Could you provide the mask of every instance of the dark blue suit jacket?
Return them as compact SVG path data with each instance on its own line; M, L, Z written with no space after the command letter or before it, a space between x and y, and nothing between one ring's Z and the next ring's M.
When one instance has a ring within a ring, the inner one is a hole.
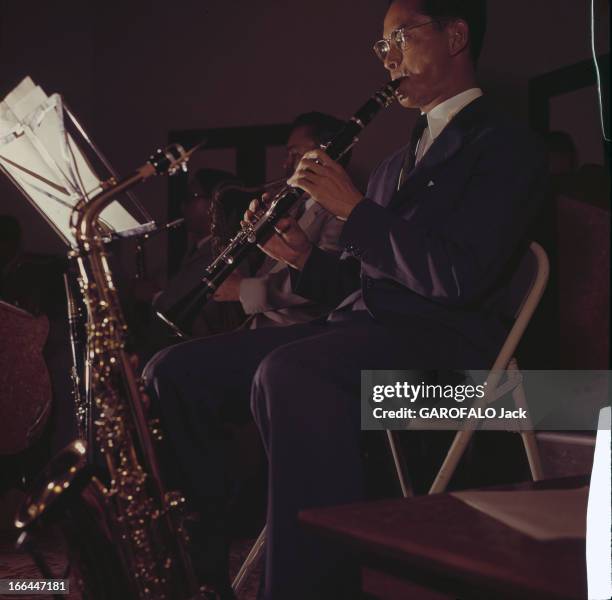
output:
M294 291L335 307L360 286L367 311L379 321L398 327L415 319L433 321L460 334L481 348L497 349L507 332L508 325L497 307L517 260L526 249L526 232L544 196L547 172L544 148L527 130L496 112L485 97L475 100L457 114L441 133L398 191L397 182L408 149L404 147L382 162L371 175L365 198L350 214L340 240L352 256L333 257L315 248L302 272L293 274Z

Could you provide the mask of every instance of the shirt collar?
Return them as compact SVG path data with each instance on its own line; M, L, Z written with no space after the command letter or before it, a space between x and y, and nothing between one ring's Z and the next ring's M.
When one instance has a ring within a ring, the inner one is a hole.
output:
M484 94L480 88L474 87L466 90L444 101L437 105L426 114L427 118L429 134L432 140L436 138L457 113L474 100Z

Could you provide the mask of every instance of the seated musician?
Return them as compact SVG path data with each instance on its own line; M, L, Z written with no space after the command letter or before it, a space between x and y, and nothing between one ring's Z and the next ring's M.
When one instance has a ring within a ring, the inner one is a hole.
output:
M250 253L249 267L241 266L216 291L212 300L203 306L189 327L190 333L196 338L233 330L240 326L251 329L270 326L287 325L309 321L327 314L330 307L292 292L288 266L267 255L262 262ZM241 202L240 186L231 186L224 193L224 183L239 183L228 174L210 169L202 169L196 173L194 184L199 188L183 204L183 211L190 238L190 248L181 266L181 271L168 283L167 290L179 298L181 289L189 286L189 282L200 278L203 271L221 251L228 240L237 230L246 205L238 214L235 209ZM287 143L287 155L283 167L287 178L291 175L302 155L328 141L343 125L342 121L320 112L310 112L298 116L292 123ZM313 200L306 197L291 212L313 244L325 251L340 254L338 240L343 223Z
M330 307L315 300L305 298L293 292L290 279L289 267L283 262L268 256L253 276L245 276L243 272L235 271L219 288L213 296L215 303L239 302L248 318L245 326L251 329L279 325L288 325L310 321L328 313ZM311 112L300 115L293 121L287 143L287 156L283 166L287 178L292 175L298 162L305 153L328 141L344 124L334 117L318 112ZM306 197L293 211L293 216L312 244L324 251L340 255L339 238L343 223L311 198Z
M135 343L142 357L151 356L156 351L177 341L175 335L151 313L151 303L163 293L178 296L201 277L202 272L213 260L220 244L228 239L240 226L244 204L239 196L228 194L224 205L214 202L214 193L218 186L229 184L241 184L230 172L214 169L198 169L190 179L187 194L181 201L181 208L186 234L186 249L177 272L168 282L162 292L159 284L151 278L139 278L133 281L130 287L133 298L133 309L129 315L130 327ZM195 336L210 335L238 328L246 317L239 302L229 302L222 306L204 305L189 325L190 332ZM249 266L243 265L247 272Z
M357 190L343 168L317 149L305 154L290 181L345 223L340 242L346 250L340 258L314 247L291 216L277 223L278 234L264 244L269 253L290 265L293 292L338 306L325 321L239 332L181 344L157 355L144 371L152 401L160 410L174 458L174 471L184 477L185 489L197 503L212 539L221 537L222 506L232 479L224 464L222 419L250 420L249 402L267 451L269 470L265 600L360 598L348 560L299 528L297 511L309 507L349 503L364 499L360 454L360 369L485 369L490 367L508 331L493 300L504 292L509 280L508 268L525 250L525 234L541 199L546 175L544 152L527 130L499 114L477 84L475 72L486 26L486 12L483 0L394 0L385 15L382 38L374 48L391 78L402 78L397 95L401 106L422 112L409 144L383 161L372 174L365 194ZM228 599L232 597L226 578L214 569L224 565L221 559L200 564L201 575L215 581ZM201 550L201 558L214 556L212 541Z
M190 183L189 195L181 204L188 236L186 253L176 276L168 282L168 288L179 288L183 280L188 283L201 277L202 272L214 259L219 249L240 227L241 210L244 204L239 194L231 193L226 194L222 203L216 200L215 189L228 184L241 185L236 177L227 172L210 169L199 169ZM233 330L240 326L246 317L238 300L221 305L214 303L202 306L191 326L192 336L201 337ZM242 272L249 274L251 266L245 262L241 267Z

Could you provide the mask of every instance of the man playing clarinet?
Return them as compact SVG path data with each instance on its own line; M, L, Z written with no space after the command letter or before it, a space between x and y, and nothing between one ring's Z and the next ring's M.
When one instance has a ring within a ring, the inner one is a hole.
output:
M381 163L372 173L365 195L356 188L342 167L318 149L304 155L290 181L345 223L340 241L344 251L340 257L329 255L311 244L290 217L277 223L277 234L263 246L266 252L290 265L293 292L333 307L327 319L289 327L240 332L186 343L160 353L145 369L149 390L162 415L177 465L208 524L215 522L231 479L225 467L220 421L228 417L246 421L254 415L270 462L264 600L358 598L358 582L347 559L298 527L297 512L308 507L351 503L363 499L363 480L360 456L360 369L488 369L492 363L508 330L495 303L509 282L508 268L525 250L525 235L541 198L546 169L543 151L526 130L497 112L477 84L475 72L486 26L485 2L481 0L395 0L384 18L382 38L373 48L391 78L401 80L397 94L401 106L421 112L409 143ZM215 575L227 598L232 597L227 584Z

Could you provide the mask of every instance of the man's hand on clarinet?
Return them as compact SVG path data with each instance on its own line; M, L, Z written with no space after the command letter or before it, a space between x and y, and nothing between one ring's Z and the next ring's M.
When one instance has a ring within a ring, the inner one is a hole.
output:
M306 192L317 202L341 220L346 220L356 205L363 199L363 195L355 187L343 167L329 157L323 150L318 149L306 152L298 164L294 173L288 181L288 184L302 189Z
M260 249L268 255L275 259L285 263L296 269L301 270L309 257L312 249L312 243L293 217L288 216L280 219L275 226L276 233L263 244L259 245ZM263 203L267 203L271 197L268 193L262 195L261 201L254 198L244 216L244 221L253 222L255 214Z

